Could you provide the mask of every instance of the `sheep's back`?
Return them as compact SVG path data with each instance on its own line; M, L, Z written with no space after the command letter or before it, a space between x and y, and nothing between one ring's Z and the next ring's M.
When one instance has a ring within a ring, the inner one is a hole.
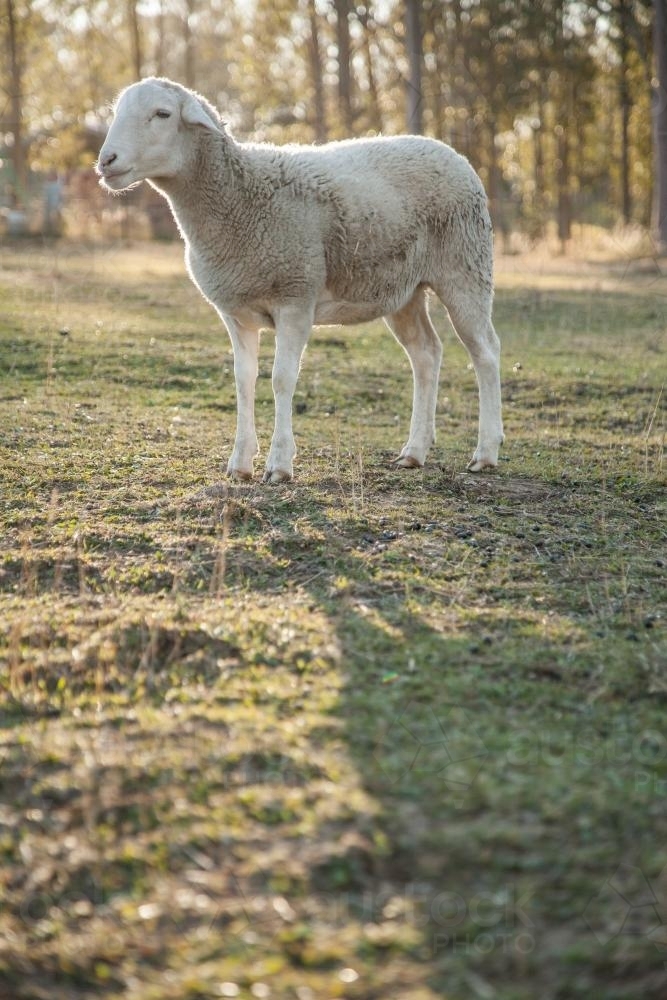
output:
M312 212L323 214L328 287L349 298L386 299L389 289L428 280L434 241L440 244L453 219L472 211L484 211L485 197L481 182L467 160L445 144L423 137L403 136L399 137L344 141L317 147L294 147L281 150L280 172L285 188L300 206L312 201Z
M349 140L317 146L280 147L280 166L286 182L324 197L337 195L346 200L352 213L367 206L388 214L408 203L411 213L425 211L430 214L434 206L446 213L452 205L482 193L481 182L467 160L450 147L436 140L418 136L400 136Z

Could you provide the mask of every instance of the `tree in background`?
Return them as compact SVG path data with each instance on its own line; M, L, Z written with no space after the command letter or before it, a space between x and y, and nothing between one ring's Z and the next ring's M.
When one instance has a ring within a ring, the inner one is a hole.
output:
M314 102L314 119L313 128L315 141L325 142L328 135L323 64L323 56L321 42L321 29L315 0L308 0L307 10L310 33L308 41L308 50L310 71Z
M656 192L655 203L655 231L660 250L667 250L667 5L666 0L655 0L654 45L656 73L653 98L653 117L654 127Z
M6 0L6 52L8 69L6 89L9 95L10 109L9 123L12 142L12 155L15 191L17 199L26 187L26 174L23 126L23 96L25 45L20 33L18 14L14 0Z
M241 135L280 142L328 139L382 132L422 131L451 143L470 158L485 182L496 227L503 234L519 228L535 238L555 229L566 246L574 224L648 223L655 191L655 219L667 228L667 183L662 165L667 162L667 60L664 36L665 0L445 0L207 0L157 0L116 4L109 0L2 0L0 90L0 143L5 135L3 181L24 188L31 169L91 164L91 128L103 126L116 91L143 74L169 75L208 94Z
M134 79L139 81L142 77L143 59L140 17L136 0L127 0L127 17L130 36L131 50L131 61Z
M351 134L354 127L352 84L353 77L351 63L352 53L350 29L350 0L332 0L335 11L337 66L337 81L339 111L343 127L347 134Z
M405 0L405 34L408 65L406 123L408 132L423 133L422 103L423 99L422 86L422 65L424 57L421 18L421 0Z

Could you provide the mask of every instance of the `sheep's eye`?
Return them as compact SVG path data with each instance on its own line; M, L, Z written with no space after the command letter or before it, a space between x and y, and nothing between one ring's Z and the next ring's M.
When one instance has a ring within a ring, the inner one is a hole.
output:
M165 119L169 118L172 114L168 111L164 110L157 110L155 113L155 117L162 118L160 119Z

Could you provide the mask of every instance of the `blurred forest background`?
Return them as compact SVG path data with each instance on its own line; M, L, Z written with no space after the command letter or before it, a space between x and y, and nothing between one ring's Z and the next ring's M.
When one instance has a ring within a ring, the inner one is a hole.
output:
M359 5L349 0L89 0L0 0L0 207L13 230L62 229L61 204L66 229L89 237L111 225L100 213L116 214L124 226L123 203L102 197L91 169L110 117L110 104L120 87L149 74L169 76L203 92L222 110L237 137L277 141L315 141L379 133L423 132L446 141L468 156L485 181L497 232L507 240L512 232L534 241L551 232L562 244L587 227L652 227L661 216L658 147L667 135L660 122L667 112L659 81L667 66L661 54L664 37L664 0L386 0ZM168 236L171 230L162 205L145 190L129 197L144 213L151 236Z

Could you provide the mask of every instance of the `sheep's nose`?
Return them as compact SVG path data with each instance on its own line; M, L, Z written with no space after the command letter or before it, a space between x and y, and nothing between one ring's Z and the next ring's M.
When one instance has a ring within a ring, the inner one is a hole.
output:
M101 169L105 169L112 165L117 158L117 153L110 153L103 156L101 154L99 160L99 165Z

